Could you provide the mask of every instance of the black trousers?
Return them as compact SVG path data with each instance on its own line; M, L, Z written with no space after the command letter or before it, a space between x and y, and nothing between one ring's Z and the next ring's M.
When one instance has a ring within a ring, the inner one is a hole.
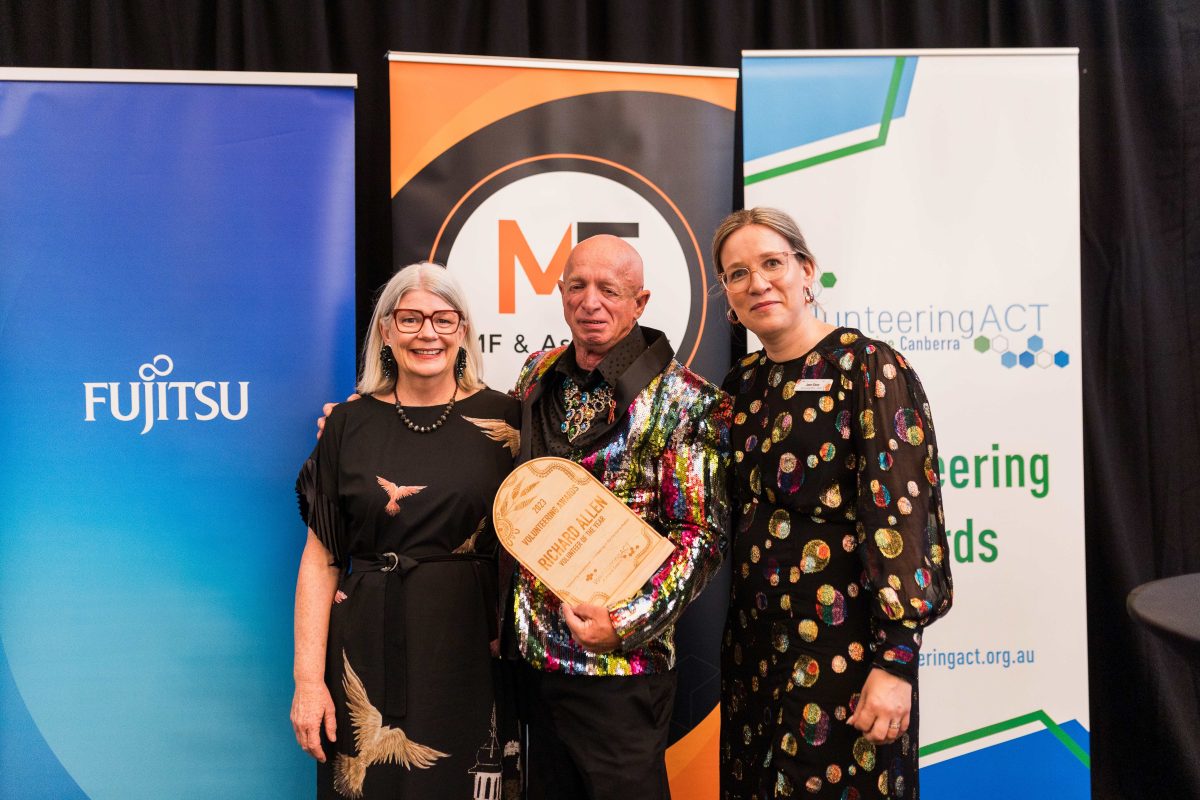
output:
M670 800L665 759L676 685L676 673L629 676L577 676L536 670L521 662L520 713L528 729L527 752L529 800Z

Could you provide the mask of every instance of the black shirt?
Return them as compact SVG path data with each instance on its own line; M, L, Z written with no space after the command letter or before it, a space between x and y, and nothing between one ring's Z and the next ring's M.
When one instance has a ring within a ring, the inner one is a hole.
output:
M532 441L533 457L548 455L569 458L575 452L588 450L607 435L617 423L619 413L596 417L589 428L572 441L568 439L564 426L567 410L563 389L569 380L585 391L606 390L615 391L621 376L647 348L647 342L639 325L635 324L631 331L609 351L595 369L587 372L578 366L574 341L569 345L546 376L546 391L540 403L534 404L533 415L535 434Z

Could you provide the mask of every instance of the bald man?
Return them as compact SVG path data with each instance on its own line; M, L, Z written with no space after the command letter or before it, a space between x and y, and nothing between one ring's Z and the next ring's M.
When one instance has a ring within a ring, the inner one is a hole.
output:
M533 354L523 367L515 392L522 401L521 462L540 456L562 456L580 464L650 525L677 545L675 551L634 597L612 609L591 605L565 606L534 575L502 554L502 651L520 662L522 716L528 725L530 797L548 800L670 798L664 759L676 685L674 627L677 619L717 570L729 522L724 469L729 455L730 400L722 391L679 364L664 333L637 324L651 295L643 286L643 263L637 251L621 238L601 234L579 243L570 255L558 287L572 339L568 346Z

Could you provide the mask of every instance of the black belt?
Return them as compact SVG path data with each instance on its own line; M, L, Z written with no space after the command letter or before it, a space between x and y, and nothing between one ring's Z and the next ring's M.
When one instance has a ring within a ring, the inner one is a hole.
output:
M348 574L363 572L383 572L389 577L385 587L382 623L385 693L382 712L385 716L402 717L407 714L407 650L406 627L404 623L403 577L423 563L465 561L473 564L485 602L484 609L490 609L495 591L489 591L483 569L494 561L491 557L479 554L440 554L416 558L392 552L386 552L374 557L353 556L349 561ZM496 621L489 615L489 638L495 638Z

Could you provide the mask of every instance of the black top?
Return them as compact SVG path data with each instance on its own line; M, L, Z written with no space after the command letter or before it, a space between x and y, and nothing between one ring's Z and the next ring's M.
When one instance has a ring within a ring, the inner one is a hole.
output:
M337 405L328 417L323 435L304 470L312 476L312 491L301 491L301 514L340 565L347 555L370 556L386 552L402 553L415 558L452 552L471 536L486 517L488 523L473 547L476 553L494 553L497 543L490 522L491 501L498 483L511 469L519 420L519 405L515 399L487 388L458 402L442 428L422 435L407 428L399 419L393 404L370 397ZM405 413L418 425L432 424L445 406L405 407Z

